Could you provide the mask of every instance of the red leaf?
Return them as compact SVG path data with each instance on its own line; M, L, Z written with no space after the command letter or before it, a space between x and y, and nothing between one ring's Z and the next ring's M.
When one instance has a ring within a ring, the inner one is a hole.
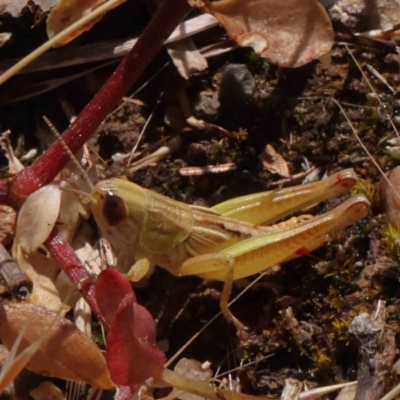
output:
M99 310L107 322L111 326L115 317L118 308L122 300L130 293L133 297L133 302L137 302L132 288L128 280L124 276L114 269L107 269L100 273L95 283L95 292L96 300Z
M135 299L132 292L124 297L119 306L107 338L106 360L112 377L117 384L127 386L133 386L143 382L153 374L154 369L162 368L165 361L165 355L157 348L156 341L155 326L153 318L145 308L135 303Z

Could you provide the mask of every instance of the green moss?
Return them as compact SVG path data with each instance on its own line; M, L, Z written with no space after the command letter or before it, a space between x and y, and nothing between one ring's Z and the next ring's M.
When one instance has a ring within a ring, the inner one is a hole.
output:
M333 370L335 365L335 361L337 361L331 356L327 354L327 353L320 350L317 350L317 355L315 359L316 367L317 371L320 373L328 374L332 373Z
M241 360L242 363L245 364L252 362L254 354L247 351L244 351Z
M270 73L271 67L270 63L268 61L261 57L253 51L249 51L248 58L250 62L255 68L260 69L262 70L265 75L267 75Z
M366 196L368 200L372 203L376 202L376 197L377 193L375 185L374 185L370 179L360 179L355 185L352 190L351 193L353 195L362 194Z
M387 247L387 249L391 258L397 261L400 255L400 247L399 249L400 241L400 227L393 227L392 225L388 224L382 231L383 240Z
M381 123L381 119L378 114L374 109L362 109L360 113L361 115L365 115L365 116L358 125L358 130L361 131L375 132L377 128L377 126Z
M350 339L349 335L348 328L351 322L351 320L346 320L342 318L336 318L332 323L333 331L335 335L335 338L340 341L345 342L348 344Z
M300 106L294 106L293 115L294 118L297 122L300 127L302 127L304 124L304 108Z

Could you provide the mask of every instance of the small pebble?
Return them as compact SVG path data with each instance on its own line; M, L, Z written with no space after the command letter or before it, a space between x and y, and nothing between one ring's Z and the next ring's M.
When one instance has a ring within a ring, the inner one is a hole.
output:
M250 100L252 96L256 86L254 78L250 71L248 69L246 65L236 64L230 64L222 68L222 71L220 89L220 100L222 107L227 108L241 106Z
M211 122L215 120L218 116L219 111L220 107L220 103L218 98L218 94L215 92L201 92L195 101L194 100L193 109L195 116L201 119Z

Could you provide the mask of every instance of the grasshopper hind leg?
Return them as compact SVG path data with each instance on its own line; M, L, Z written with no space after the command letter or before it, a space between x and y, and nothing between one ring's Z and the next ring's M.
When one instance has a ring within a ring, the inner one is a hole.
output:
M181 275L204 274L219 271L226 271L225 276L223 290L221 294L220 305L221 312L227 321L233 323L237 330L238 336L244 339L248 339L244 324L237 318L232 313L229 308L229 300L232 290L235 266L234 265L233 258L228 255L216 254L204 254L206 255L199 256L186 260L180 268Z
M243 196L218 204L211 209L225 216L258 225L265 224L270 224L295 212L325 200L329 198L338 196L348 192L353 188L358 179L353 169L347 169L334 174L323 180L285 188Z
M243 323L236 317L232 313L229 308L229 299L232 291L234 272L234 266L232 262L230 266L227 270L226 278L225 279L222 294L221 292L220 307L221 311L225 318L229 323L233 323L236 328L238 336L243 340L247 340L249 337L248 333L245 331L245 327Z

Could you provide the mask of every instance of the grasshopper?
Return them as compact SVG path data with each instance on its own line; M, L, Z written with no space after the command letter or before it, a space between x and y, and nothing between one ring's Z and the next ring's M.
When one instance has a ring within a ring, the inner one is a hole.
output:
M210 209L184 204L125 180L115 178L99 182L92 191L92 208L95 219L105 237L118 249L134 258L135 264L132 268L137 279L146 274L150 264L159 266L178 276L194 274L207 279L214 279L226 282L221 301L221 310L241 330L242 326L230 313L227 307L232 281L255 274L294 257L305 254L322 245L330 231L350 225L365 217L369 207L369 201L362 195L351 197L335 209L314 218L293 219L285 224L266 226L295 212L334 196L342 195L352 189L358 178L352 169L347 169L324 180L287 188L264 192L241 197L221 203Z

